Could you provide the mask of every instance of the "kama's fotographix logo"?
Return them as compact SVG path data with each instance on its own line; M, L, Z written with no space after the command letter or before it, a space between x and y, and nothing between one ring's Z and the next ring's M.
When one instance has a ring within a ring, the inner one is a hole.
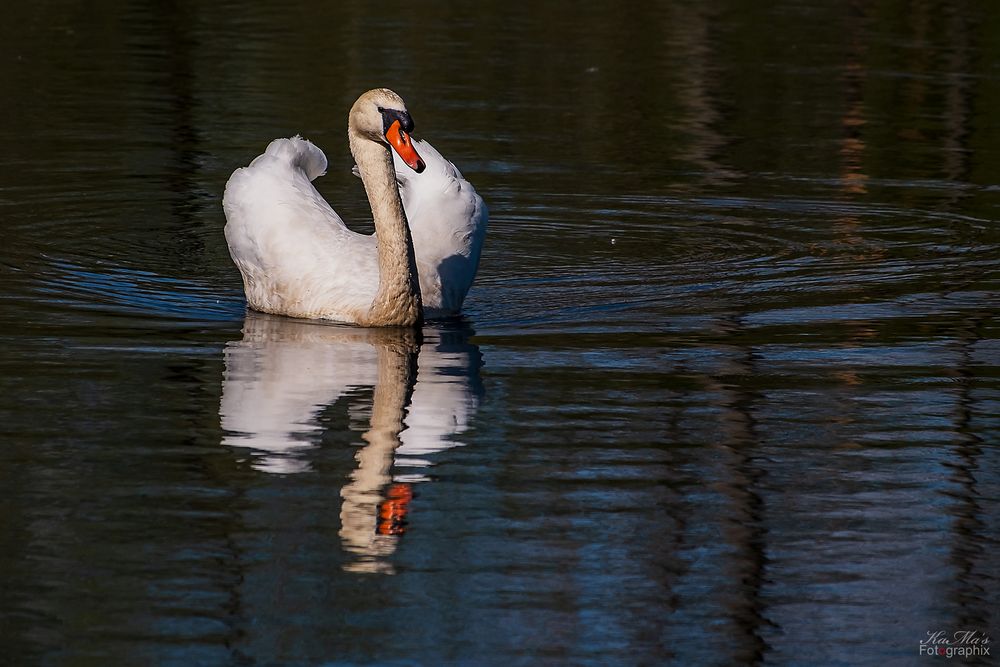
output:
M987 635L974 630L962 630L949 633L943 630L927 631L927 637L920 641L919 651L920 655L928 655L948 658L963 657L990 656L991 641Z

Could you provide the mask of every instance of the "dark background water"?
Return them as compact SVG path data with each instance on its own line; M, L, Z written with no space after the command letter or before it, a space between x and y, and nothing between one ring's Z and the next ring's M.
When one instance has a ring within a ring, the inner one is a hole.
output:
M928 631L997 633L1000 519L1000 338L996 319L1000 236L1000 4L980 1L546 3L398 3L61 2L5 4L0 36L0 650L10 664L915 664ZM423 137L456 162L491 206L489 238L463 323L427 325L422 337L359 331L245 313L239 276L224 245L221 194L227 177L277 137L301 132L326 150L332 167L317 184L344 217L366 230L366 204L345 145L346 110L363 90L384 84L403 94Z

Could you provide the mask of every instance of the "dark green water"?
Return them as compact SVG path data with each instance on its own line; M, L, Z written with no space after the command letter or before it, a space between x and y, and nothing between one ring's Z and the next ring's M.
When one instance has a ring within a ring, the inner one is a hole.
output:
M0 637L5 665L609 664L912 665L928 632L1000 634L1000 378L1000 273L1000 4L974 1L566 3L323 3L8 2L0 14ZM402 93L423 137L456 163L491 206L490 236L462 324L429 324L419 337L329 327L245 313L240 279L224 245L221 195L225 180L276 137L302 133L326 150L332 166L318 186L345 218L366 230L366 203L346 148L346 111L360 92L382 84Z

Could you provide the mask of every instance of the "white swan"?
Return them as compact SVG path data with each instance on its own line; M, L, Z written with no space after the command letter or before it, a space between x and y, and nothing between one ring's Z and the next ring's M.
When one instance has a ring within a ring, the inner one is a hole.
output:
M295 317L332 320L369 326L418 324L422 316L434 318L457 314L476 275L488 214L483 201L458 170L427 142L410 140L413 122L400 96L387 89L374 89L360 96L349 113L349 144L370 202L376 234L369 236L352 232L310 182L325 172L328 160L318 147L299 137L275 140L248 167L237 169L227 184L223 202L227 222L225 232L231 255L242 275L248 303L254 310Z

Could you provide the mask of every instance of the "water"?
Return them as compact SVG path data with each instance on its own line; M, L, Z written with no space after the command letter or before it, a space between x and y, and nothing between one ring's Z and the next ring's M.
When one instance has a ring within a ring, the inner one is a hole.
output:
M997 633L1000 523L998 268L1000 252L999 8L989 2L670 2L623 8L613 4L395 3L75 3L57 0L7 5L0 29L0 146L0 548L0 647L10 664L914 664L928 631ZM332 166L318 186L346 219L370 230L345 141L346 110L360 91L387 84L406 98L418 131L458 164L491 206L491 225L480 274L460 323L429 323L420 334L361 331L247 313L222 233L221 191L230 172L259 153L271 138L302 132L326 150Z

